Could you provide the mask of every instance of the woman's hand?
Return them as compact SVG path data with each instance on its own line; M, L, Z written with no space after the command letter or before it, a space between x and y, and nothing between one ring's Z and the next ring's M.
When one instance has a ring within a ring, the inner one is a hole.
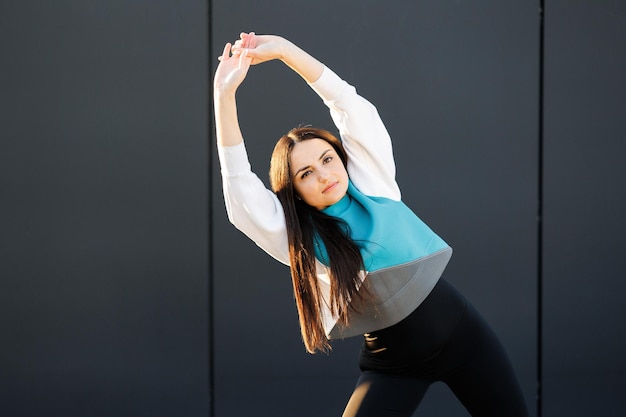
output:
M251 65L255 65L275 59L283 59L286 48L290 46L288 41L280 36L272 35L257 35L253 32L247 33L240 33L240 39L234 43L232 50L235 55L240 54L247 50L247 56L252 59Z
M228 43L224 46L223 54L218 58L221 64L219 64L214 77L214 89L215 93L234 93L245 78L247 74L252 61L248 54L247 50L239 50L231 55L232 44Z
M232 49L233 55L238 56L247 53L247 57L251 59L251 66L272 60L279 59L297 73L309 83L311 83L318 79L323 70L323 64L287 39L274 35L257 35L253 32L240 34L240 39L235 42Z

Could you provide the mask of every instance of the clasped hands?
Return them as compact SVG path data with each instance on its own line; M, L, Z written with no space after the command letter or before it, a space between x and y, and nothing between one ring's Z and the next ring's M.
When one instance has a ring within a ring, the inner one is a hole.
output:
M216 90L221 91L236 88L241 84L246 75L250 65L256 65L271 60L282 58L282 53L286 40L280 36L270 35L257 35L253 32L246 33L242 32L239 39L232 43L227 43L224 48L222 54L218 59L220 63L215 75L214 84Z

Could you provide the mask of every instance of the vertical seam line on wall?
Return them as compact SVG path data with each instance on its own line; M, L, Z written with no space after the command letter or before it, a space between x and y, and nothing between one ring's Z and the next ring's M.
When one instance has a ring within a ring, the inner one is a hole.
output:
M214 218L213 207L213 193L212 189L213 179L213 145L214 141L212 124L213 106L212 94L213 86L211 74L213 66L212 31L212 0L207 0L207 39L208 67L207 76L208 80L207 109L211 110L207 114L208 142L208 153L207 157L208 165L208 260L207 311L208 362L208 409L209 417L215 417L215 391L214 386L215 382L214 365L215 361L214 328L214 288L213 284L214 274L213 249L213 222Z
M537 237L537 348L536 346L537 361L536 413L538 417L542 417L543 367L542 349L543 343L542 335L543 333L542 323L543 325L543 176L544 142L543 132L544 110L544 42L545 8L545 0L539 0L539 63L538 86L538 178Z

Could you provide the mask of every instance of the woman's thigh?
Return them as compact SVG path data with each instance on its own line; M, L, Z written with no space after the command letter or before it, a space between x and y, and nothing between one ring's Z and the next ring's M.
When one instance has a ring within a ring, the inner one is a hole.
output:
M344 412L343 417L408 417L412 416L431 383L427 380L384 374L372 371L364 371L361 376Z
M518 381L508 357L501 343L495 333L472 306L468 305L466 315L458 327L446 350L440 356L444 373L441 379L445 382L473 416L488 417L494 416L523 417L528 416L527 408Z

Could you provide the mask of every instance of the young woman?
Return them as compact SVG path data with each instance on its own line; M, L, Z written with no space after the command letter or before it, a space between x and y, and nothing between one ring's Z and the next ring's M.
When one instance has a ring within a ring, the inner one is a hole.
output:
M213 81L217 138L227 212L231 222L275 259L290 266L303 340L309 352L329 349L329 339L363 335L364 340L360 358L361 375L343 416L411 416L430 385L438 380L446 383L473 416L511 417L528 415L516 377L499 341L474 308L441 275L451 255L451 248L404 204L395 177L395 167L390 138L374 106L356 93L355 89L310 55L286 39L277 36L242 33L239 40L225 46ZM238 122L235 94L251 66L277 58L301 76L328 106L341 140L326 130L307 127L293 129L279 140L272 155L270 171L271 192L251 170Z

